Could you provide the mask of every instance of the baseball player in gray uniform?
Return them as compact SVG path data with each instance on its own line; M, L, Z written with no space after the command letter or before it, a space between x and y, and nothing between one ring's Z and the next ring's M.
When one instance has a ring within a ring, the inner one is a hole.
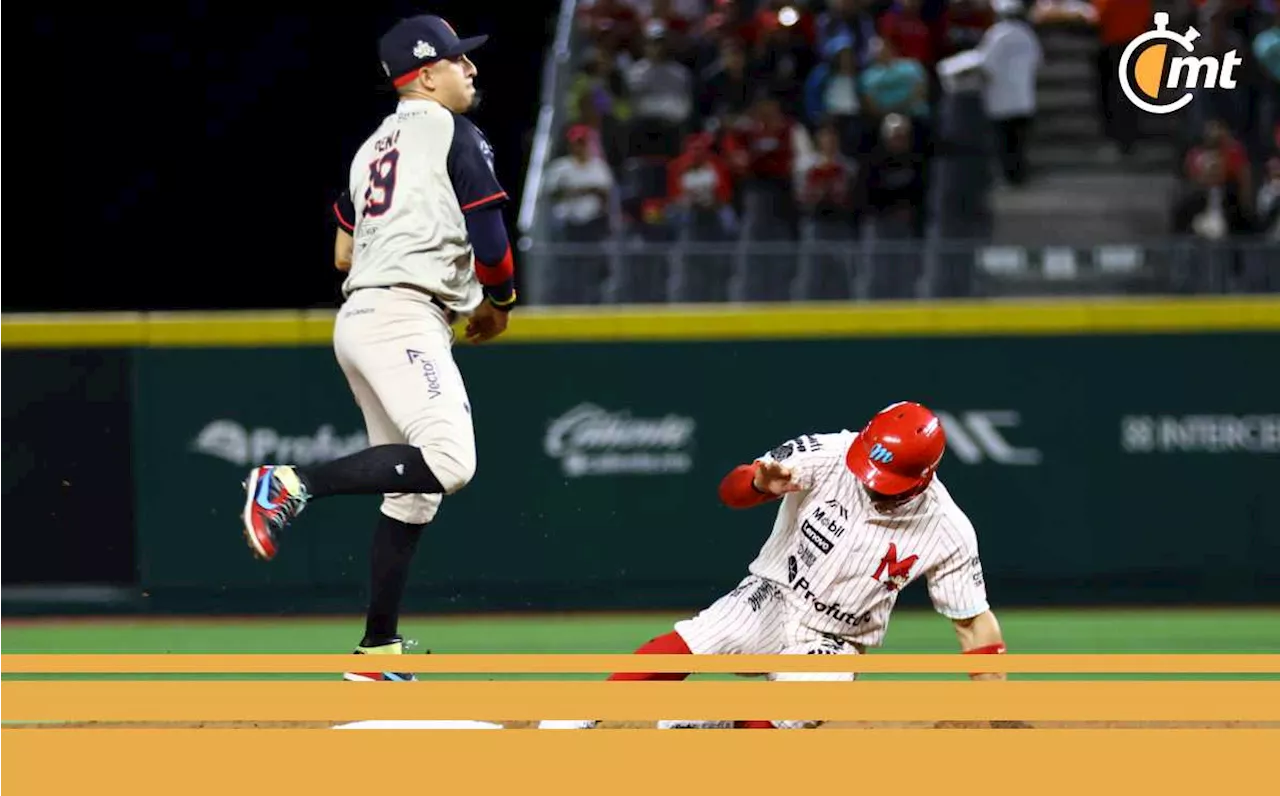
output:
M479 129L463 115L476 104L476 67L468 54L484 43L488 36L462 38L438 16L423 15L400 20L380 39L379 52L384 71L398 92L398 106L363 143L351 164L348 187L335 204L335 267L347 273L333 337L334 353L365 419L370 448L315 467L273 463L253 468L244 485L243 532L254 554L269 561L276 555L283 529L312 502L336 495L383 494L371 551L371 595L365 631L357 654L400 654L405 644L398 634L398 616L412 558L422 531L438 511L443 497L468 485L476 470L475 442L468 394L452 354L454 321L466 317L465 340L480 344L504 332L515 299L513 258L500 207L509 199L493 172L493 150ZM345 677L356 680L407 680L411 674L350 672Z

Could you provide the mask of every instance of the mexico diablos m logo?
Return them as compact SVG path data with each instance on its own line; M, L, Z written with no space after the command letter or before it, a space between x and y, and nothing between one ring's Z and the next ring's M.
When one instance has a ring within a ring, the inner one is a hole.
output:
M910 578L910 570L918 560L918 556L914 554L899 560L896 544L891 542L886 553L880 562L872 578L883 583L889 591L896 591L904 587Z

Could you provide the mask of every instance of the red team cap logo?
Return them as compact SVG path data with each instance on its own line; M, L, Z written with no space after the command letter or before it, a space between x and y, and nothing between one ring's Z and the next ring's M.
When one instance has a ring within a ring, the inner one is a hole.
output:
M883 495L899 495L926 484L932 477L945 451L945 432L939 419L927 408L915 402L897 402L883 409L869 421L852 444L846 456L847 467L870 489Z

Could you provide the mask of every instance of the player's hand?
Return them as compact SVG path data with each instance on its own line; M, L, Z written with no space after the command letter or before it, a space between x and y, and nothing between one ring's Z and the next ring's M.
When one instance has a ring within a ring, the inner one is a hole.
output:
M800 491L801 487L792 480L792 470L777 462L763 461L758 463L753 482L755 488L762 492L774 495L782 495L786 493Z
M488 300L483 300L469 319L465 331L465 338L469 343L476 344L485 342L502 334L507 328L510 313L495 308Z

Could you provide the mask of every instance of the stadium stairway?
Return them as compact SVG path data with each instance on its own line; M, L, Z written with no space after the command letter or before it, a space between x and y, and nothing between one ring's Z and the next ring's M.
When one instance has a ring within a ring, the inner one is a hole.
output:
M1084 245L1133 242L1167 233L1177 154L1175 118L1142 114L1140 141L1131 156L1122 159L1103 137L1095 96L1094 56L1097 48L1095 31L1086 27L1046 27L1038 30L1046 59L1038 76L1038 111L1027 153L1034 174L1027 185L1015 189L998 180L992 198L994 242L1018 245Z

